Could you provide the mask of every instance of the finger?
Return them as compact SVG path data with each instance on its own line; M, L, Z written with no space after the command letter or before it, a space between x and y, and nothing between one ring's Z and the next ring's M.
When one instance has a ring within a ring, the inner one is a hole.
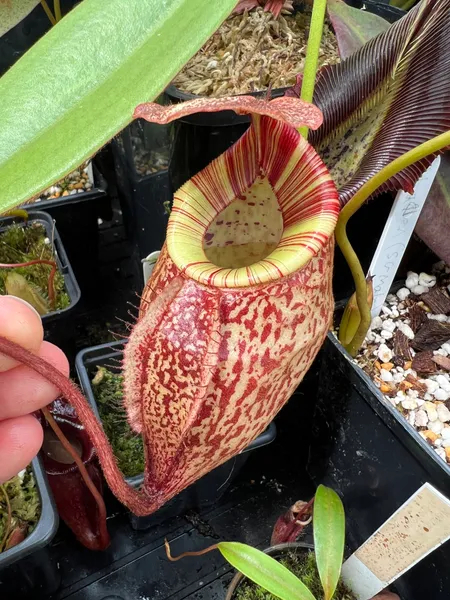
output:
M31 413L47 405L58 397L59 391L45 379L27 366L20 366L0 374L0 420L7 419ZM43 342L37 354L67 376L69 375L69 363L63 352L57 347L47 342Z
M11 296L0 296L0 336L4 337L18 344L36 354L41 345L43 338L43 331L42 322L37 312L29 304L22 300ZM10 358L0 354L0 373L17 366L18 363Z
M0 483L4 482L14 476L27 466L36 455L41 447L43 439L43 433L42 428L37 419L30 415L0 422Z

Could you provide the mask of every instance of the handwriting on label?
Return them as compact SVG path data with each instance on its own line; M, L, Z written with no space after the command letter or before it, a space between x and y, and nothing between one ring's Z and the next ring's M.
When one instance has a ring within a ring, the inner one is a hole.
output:
M435 549L450 539L450 501L427 482L397 510L342 566L342 580L353 592L358 600L368 600L384 589Z
M433 491L427 488L422 488L412 500L407 503L369 539L355 554L381 581L392 581L423 556L441 544L443 540L450 536L450 504L445 502Z
M417 182L413 195L403 192L398 193L388 218L370 267L369 274L373 276L374 297L372 309L372 317L378 315L381 308L392 285L395 276L433 182L435 178L440 162L438 157Z

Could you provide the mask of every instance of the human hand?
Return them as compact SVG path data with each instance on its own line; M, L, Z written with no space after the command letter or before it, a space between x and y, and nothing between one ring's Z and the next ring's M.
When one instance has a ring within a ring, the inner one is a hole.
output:
M38 421L31 413L45 406L57 398L59 394L57 389L34 371L0 353L0 484L12 477L29 464L41 447L43 440L43 431ZM38 314L28 303L11 296L0 296L0 335L18 344L44 359L66 375L69 375L69 364L63 352L53 344L43 341L43 329L41 319Z

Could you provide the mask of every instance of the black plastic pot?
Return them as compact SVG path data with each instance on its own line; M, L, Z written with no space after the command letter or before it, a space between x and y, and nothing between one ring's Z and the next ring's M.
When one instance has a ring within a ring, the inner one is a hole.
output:
M14 590L14 598L18 599L36 597L41 594L44 598L53 593L59 588L60 576L56 565L51 561L47 547L57 531L59 519L40 458L36 458L31 462L41 502L41 515L35 529L24 541L7 551L0 554L0 590L5 589ZM2 593L1 597L7 600Z
M345 0L346 4L375 14L392 23L396 21L406 14L405 10L389 5L390 0Z
M66 309L51 312L43 316L42 320L46 329L49 324L62 320L69 313L73 310L80 298L81 293L78 284L57 230L50 216L44 212L34 211L29 211L29 223L39 223L45 228L48 238L53 241L56 260L59 271L62 273L67 293L70 299L70 304ZM14 223L20 224L24 227L26 226L22 219L14 218L0 218L0 234Z
M282 543L264 550L264 553L276 559L281 559L286 552L294 551L304 553L311 552L314 548L314 546L310 544L302 542L293 542L289 543ZM234 600L236 591L240 584L241 584L247 579L242 573L238 572L231 581L226 594L225 600Z
M215 504L224 494L231 485L248 458L250 452L273 442L276 436L276 425L272 422L265 432L258 436L243 452L212 471L171 500L154 514L147 517L138 517L130 513L131 526L135 529L140 530L155 526L165 520L183 513L194 508L203 508ZM112 370L111 364L121 359L123 345L122 341L110 344L104 344L81 351L76 357L76 368L80 384L88 400L97 416L100 420L91 384L91 380L96 371L96 366L106 366ZM137 488L143 483L143 475L139 475L126 480L130 485Z
M174 131L174 139L169 169L170 180L174 190L178 188L226 150L240 138L249 126L250 120L249 116L238 115L232 111L223 111L216 113L201 113L185 116L175 122ZM348 4L376 14L392 22L403 16L404 12L399 9L376 2L357 0L347 0ZM171 103L176 103L200 97L182 91L172 84L167 87L165 94ZM283 96L287 88L280 88L271 91L271 98ZM247 94L257 97L264 97L267 91Z
M353 552L424 483L429 482L450 498L450 466L445 463L403 417L384 397L368 376L353 361L330 332L321 354L321 366L308 469L316 484L323 483L333 488L343 499L347 521L347 540ZM436 550L398 580L396 587L401 596L409 600L422 599L447 600L450 593L450 572L449 568L450 548L448 543Z
M174 191L189 179L230 147L240 138L249 126L250 120L248 116L238 115L231 111L224 111L217 113L200 113L183 117L174 123L174 138L169 168L170 181ZM349 237L363 265L369 267L370 263L383 229L392 204L392 197L387 196L362 207L349 223ZM337 249L335 275L333 284L335 298L340 299L347 297L352 291L353 283L344 259ZM365 10L384 18L391 23L405 15L404 11L385 4L368 0L345 0L353 7ZM165 92L172 104L198 97L181 91L173 85L169 85ZM285 89L272 90L272 97L284 95ZM366 233L369 222L372 235L368 237ZM264 96L266 92L258 92L254 96Z
M240 138L250 125L250 117L245 115L238 115L232 111L223 111L216 113L199 113L182 117L174 123L174 136L169 168L170 180L173 190L177 189L235 143ZM165 93L170 102L175 103L194 99L200 97L193 94L183 92L171 84L167 88ZM287 88L271 90L271 98L283 96ZM247 94L257 97L265 97L266 91Z
M136 264L141 278L142 270L140 261L153 251L161 249L165 239L172 192L169 181L168 168L173 129L173 124L159 125L140 119L134 121L119 134L112 142L117 189L120 201L127 234L136 247ZM163 104L167 102L166 96L160 96L157 101Z
M46 199L33 204L34 209L48 213L55 221L69 259L78 280L84 296L95 284L99 279L95 272L98 267L99 245L99 230L98 219L110 220L112 216L111 202L107 190L106 182L97 169L93 166L94 185L91 190L56 199Z

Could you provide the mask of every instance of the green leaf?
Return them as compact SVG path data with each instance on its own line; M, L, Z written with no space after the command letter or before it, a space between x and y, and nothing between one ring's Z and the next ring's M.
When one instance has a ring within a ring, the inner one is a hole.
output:
M26 17L40 2L40 0L0 0L0 37L2 36Z
M313 523L314 542L316 561L321 582L325 593L324 600L328 600L332 598L338 584L343 560L345 537L345 518L343 505L338 495L330 488L320 485L317 489L314 502Z
M335 32L341 59L345 59L356 51L371 39L388 29L390 25L388 21L366 10L357 9L348 5L342 0L327 0L327 11Z
M210 36L232 10L237 0L221 0L212 8L209 0L83 0L36 44L0 80L0 213L23 203L66 175L91 156L131 121L136 105L156 98L181 68Z
M392 6L405 10L405 11L410 9L420 0L391 0L389 4Z
M222 542L218 544L218 548L226 560L248 578L263 588L282 600L316 600L312 594L304 584L292 573L285 567L273 558L262 552L248 545L236 542Z
M385 32L368 42L364 47L339 64L322 68L317 79L313 101L324 113L323 127L310 135L309 141L317 150L330 170L339 190L341 204L346 204L362 185L392 161L418 145L450 129L450 35L450 0L424 0ZM411 193L416 181L433 160L434 156L430 156L408 167L381 186L376 192L404 190ZM299 93L299 84L290 93Z

